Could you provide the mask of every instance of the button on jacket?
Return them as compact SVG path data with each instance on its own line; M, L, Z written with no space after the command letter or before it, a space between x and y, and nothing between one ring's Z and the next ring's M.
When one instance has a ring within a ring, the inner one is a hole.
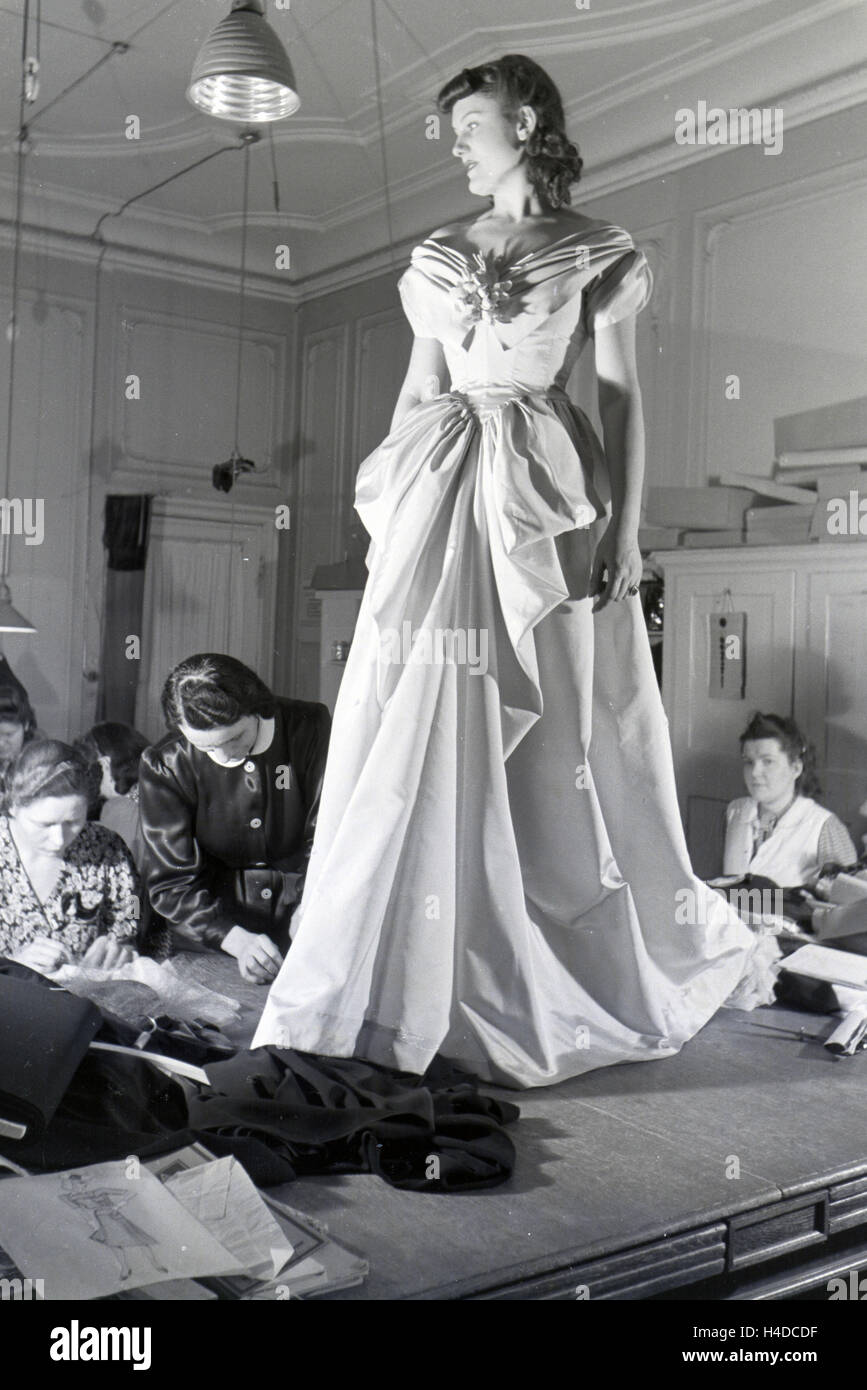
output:
M140 767L140 801L145 852L144 874L153 907L183 934L204 945L218 947L233 925L268 934L285 950L290 917L300 897L315 830L331 720L325 705L278 698L274 717L274 733L270 747L234 767L220 766L174 730L143 754Z

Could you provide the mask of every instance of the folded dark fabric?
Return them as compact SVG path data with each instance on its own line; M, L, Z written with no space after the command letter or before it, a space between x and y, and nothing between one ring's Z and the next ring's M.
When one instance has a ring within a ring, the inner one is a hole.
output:
M239 1142L253 1137L290 1165L295 1175L367 1171L377 1173L393 1186L432 1193L483 1189L504 1182L514 1170L514 1146L502 1127L518 1118L518 1107L481 1094L467 1081L435 1091L418 1078L357 1059L331 1058L268 1047L239 1053L231 1059L206 1067L212 1089L190 1100L189 1125L207 1145L217 1136Z
M129 1043L132 1028L102 1015L96 1005L55 987L47 977L7 958L0 958L0 989L26 989L27 1014L37 1024L45 1010L64 1009L87 1011L87 1031L62 1058L50 1057L54 1070L48 1084L37 1069L47 1054L45 1030L27 1038L19 1031L14 1034L22 1066L33 1075L35 1093L46 1123L31 1126L22 1141L0 1135L0 1151L32 1171L49 1171L135 1155L143 1157L188 1143L186 1099L183 1088L144 1058L86 1051L92 1036Z
M193 1141L187 1127L186 1099L182 1087L143 1058L106 1053L90 1053L80 1064L56 1112L43 1134L32 1142L13 1145L0 1139L0 1151L31 1171L47 1172L133 1156L141 1158L177 1149Z
M8 972L0 973L0 1136L19 1144L30 1142L43 1134L102 1021L99 1011L90 1001L76 998L64 991L45 989L29 978Z

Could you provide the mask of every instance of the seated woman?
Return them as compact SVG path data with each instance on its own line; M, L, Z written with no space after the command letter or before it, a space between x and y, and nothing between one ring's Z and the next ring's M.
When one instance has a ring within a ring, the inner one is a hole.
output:
M26 744L32 741L36 734L36 722L35 715L26 692L17 680L14 684L0 684L0 780L4 776L10 764Z
M102 800L99 820L123 839L132 854L138 869L142 868L144 845L141 831L138 782L140 757L150 740L126 723L102 722L93 726L89 732L76 741L76 746L99 773L99 796Z
M81 754L64 743L47 739L30 742L11 763L6 778L4 814L0 815L0 953L48 975L65 963L80 962L93 967L112 968L132 958L139 922L139 879L126 846L113 832L86 819L92 772Z
M811 798L819 789L812 765L812 752L794 721L777 715L756 713L740 737L746 787L750 796L732 801L727 808L723 873L740 877L749 874L762 876L783 888L795 888L816 880L823 865L833 863L847 868L856 862L857 853L845 825L830 811Z
M162 695L163 711L171 732L143 753L140 768L140 797L147 886L153 908L195 943L221 949L236 958L242 978L266 984L277 972L289 942L289 921L300 898L316 822L331 720L324 705L275 697L254 672L226 654L199 654L180 663L168 676Z
M138 780L140 757L150 740L127 723L101 722L75 742L91 766L94 779L94 796L88 819L97 819L120 837L129 848L139 874L143 876L145 847L141 827ZM170 927L154 910L146 893L143 900L137 945L140 953L162 961L172 954L172 937Z

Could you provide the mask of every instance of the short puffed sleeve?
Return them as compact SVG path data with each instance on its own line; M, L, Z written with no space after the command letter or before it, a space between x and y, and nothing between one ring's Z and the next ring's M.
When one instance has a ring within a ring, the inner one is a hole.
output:
M404 312L415 336L423 338L434 338L438 336L432 320L431 307L429 302L430 286L424 275L411 264L398 281L398 287Z
M599 328L605 328L640 311L648 303L652 290L652 275L644 253L637 249L631 249L620 256L595 279L588 284L585 290L584 311L588 332L592 333Z

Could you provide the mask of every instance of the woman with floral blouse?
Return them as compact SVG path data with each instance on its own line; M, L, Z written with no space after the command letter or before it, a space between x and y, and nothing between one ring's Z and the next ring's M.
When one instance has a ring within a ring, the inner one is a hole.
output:
M4 814L0 816L0 953L48 975L70 961L100 968L119 966L134 956L140 914L139 879L128 849L113 831L86 819L91 775L87 762L74 748L54 740L42 740L26 745L7 770Z

